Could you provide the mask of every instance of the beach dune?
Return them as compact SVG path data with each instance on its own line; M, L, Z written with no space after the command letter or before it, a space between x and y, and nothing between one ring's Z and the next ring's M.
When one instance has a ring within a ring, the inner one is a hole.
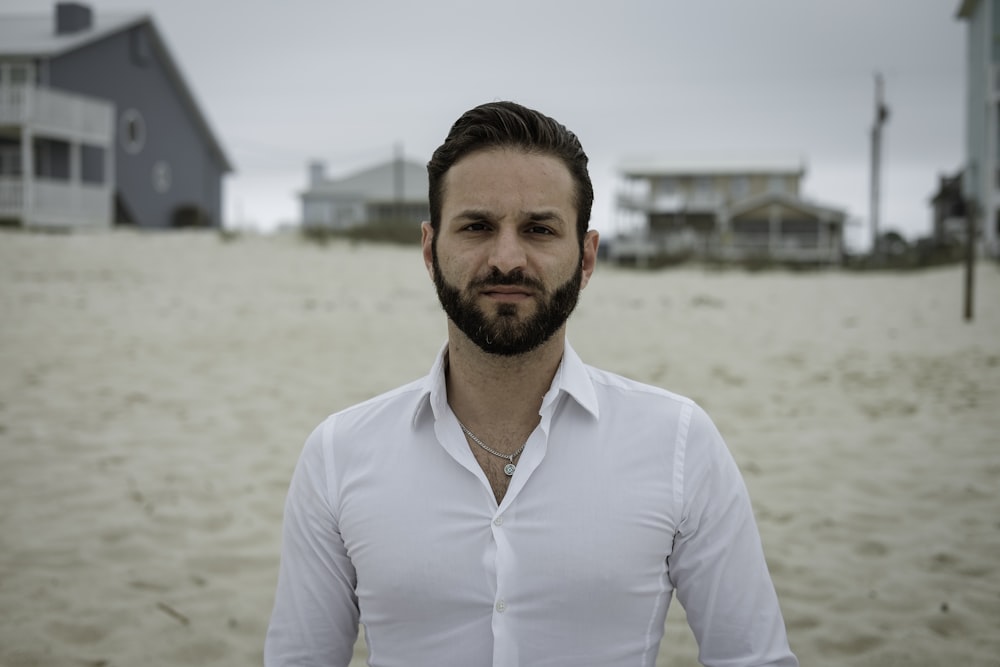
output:
M221 236L213 233L114 233L87 235L0 234L0 667L103 667L141 665L258 665L275 586L284 493L306 434L327 414L424 374L445 338L444 320L417 248L307 242L295 237ZM712 271L696 267L637 273L601 264L570 322L569 337L585 361L690 396L715 418L747 480L793 648L804 665L893 666L1000 666L1000 267L980 262L976 274L976 320L961 320L962 268L949 267L906 273ZM696 648L675 602L657 665L696 666Z

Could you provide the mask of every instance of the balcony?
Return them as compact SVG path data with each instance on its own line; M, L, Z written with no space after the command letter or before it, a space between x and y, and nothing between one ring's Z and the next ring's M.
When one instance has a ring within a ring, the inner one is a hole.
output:
M104 146L110 145L113 139L115 110L114 103L48 88L22 84L16 85L0 85L0 126L12 126L29 128L35 133Z
M617 205L619 209L630 211L640 211L646 213L671 213L683 211L698 212L714 212L724 203L725 199L721 194L714 192L698 192L691 194L683 194L679 193L650 195L644 194L619 193L617 197Z
M0 177L0 219L17 220L27 227L75 228L90 227L107 227L112 215L112 189L110 184L92 184L36 178L27 182L19 177Z
M608 257L611 261L647 265L693 258L727 262L770 261L791 264L818 264L835 265L840 262L839 240L835 238L822 239L815 235L791 234L771 236L770 232L758 233L723 233L719 231L698 232L691 227L667 232L651 233L645 230L611 239Z
M115 112L113 103L49 88L20 83L0 85L0 131L6 138L0 158L0 218L28 227L77 228L110 225L113 213ZM102 150L104 157L98 168L93 165L94 148ZM65 148L41 152L40 146L61 146Z

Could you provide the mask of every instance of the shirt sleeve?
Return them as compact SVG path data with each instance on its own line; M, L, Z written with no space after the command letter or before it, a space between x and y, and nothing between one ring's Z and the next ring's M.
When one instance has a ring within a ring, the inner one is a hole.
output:
M693 405L688 437L678 450L678 462L683 471L680 493L681 517L671 554L668 560L669 574L699 647L699 662L708 667L797 667L798 661L790 649L776 594L768 570L746 487L737 466L717 429L704 411Z
M356 575L341 536L331 497L324 439L332 429L332 421L328 420L314 431L307 440L292 477L284 511L281 556L275 602L265 641L264 667L346 667L350 662L358 632L359 611L356 593Z

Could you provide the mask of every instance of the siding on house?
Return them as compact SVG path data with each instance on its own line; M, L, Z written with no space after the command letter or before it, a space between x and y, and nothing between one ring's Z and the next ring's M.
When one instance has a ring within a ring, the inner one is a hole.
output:
M370 224L411 224L418 227L421 221L429 220L428 179L425 165L420 162L399 158L335 179L327 179L322 163L312 163L309 167L309 186L300 193L303 227L342 230Z
M625 218L624 232L610 242L607 257L623 263L647 263L691 258L724 261L769 260L789 263L838 264L843 253L843 225L847 215L843 211L804 200L799 194L805 167L795 161L763 161L759 164L734 162L710 164L696 159L687 163L646 161L622 165L623 186L618 198L620 220Z
M52 59L47 70L51 87L111 100L116 104L118 193L135 224L150 227L170 227L179 208L193 206L203 209L210 225L218 225L222 219L221 180L229 166L210 147L184 99L186 93L179 90L173 78L166 70L148 23L143 23Z
M38 86L36 82L37 70L34 62L23 58L6 58L0 55L0 217L4 222L33 227L66 228L99 227L111 225L114 171L113 130L114 105L108 101Z
M4 139L0 149L0 176L6 175L5 186L24 203L22 224L61 224L57 221L37 222L33 211L47 202L31 204L46 188L75 197L86 194L88 184L113 180L116 220L144 227L167 227L180 224L220 225L222 221L222 178L233 169L149 15L94 15L87 6L74 3L57 3L55 17L38 15L0 16L0 71L28 65L32 76L23 83L0 81L0 99L45 99L57 117L74 118L71 108L92 99L110 119L99 143L89 143L68 119L50 127L32 115L1 128ZM68 227L82 222L65 218ZM48 180L34 182L35 173ZM21 168L9 166L19 161Z

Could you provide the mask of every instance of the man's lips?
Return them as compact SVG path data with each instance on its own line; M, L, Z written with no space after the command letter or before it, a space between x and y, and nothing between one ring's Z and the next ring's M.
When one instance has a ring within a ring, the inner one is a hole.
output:
M488 297L499 301L510 302L514 302L527 299L532 296L532 292L526 288L511 286L491 286L481 289L481 294Z

